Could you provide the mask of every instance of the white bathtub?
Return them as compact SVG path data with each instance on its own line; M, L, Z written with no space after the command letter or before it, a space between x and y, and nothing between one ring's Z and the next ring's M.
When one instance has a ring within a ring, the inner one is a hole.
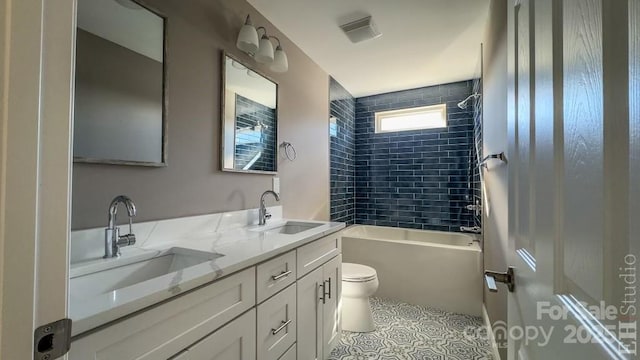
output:
M376 269L380 285L375 296L397 300L413 304L428 306L451 312L480 316L482 312L482 275L483 269L481 248L471 235L436 231L427 231L375 226L355 225L344 230L342 235L343 261L368 265Z

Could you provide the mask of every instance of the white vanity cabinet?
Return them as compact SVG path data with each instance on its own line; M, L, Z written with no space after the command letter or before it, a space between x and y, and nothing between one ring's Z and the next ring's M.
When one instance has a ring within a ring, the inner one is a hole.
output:
M256 360L256 335L255 331L256 321L256 311L253 309L240 317L171 358L169 360Z
M319 360L323 359L323 302L322 304L323 291L322 287L324 279L323 267L320 267L298 280L297 285L297 319L300 325L298 328L297 339L297 355L299 359L312 360Z
M335 233L319 239L298 248L297 251L297 277L300 278L341 253L341 238L340 233Z
M278 360L296 341L297 333L296 302L296 283L257 306L257 360Z
M339 340L340 336L340 317L339 308L341 292L341 262L342 256L338 255L298 280L297 284L298 312L298 327L297 360L319 360L328 358L331 352Z
M334 233L250 267L155 305L150 299L150 307L73 338L69 360L101 359L106 360L224 360L318 360L327 358L339 339L340 331L339 307L341 291L341 239L339 233Z
M117 360L131 359L148 360L166 359L176 354L251 308L255 305L255 269L251 268L237 273L163 303L97 330L72 342L69 356L70 360L86 360L90 359Z
M283 356L278 359L281 360L296 360L297 358L296 349L296 345L294 344Z
M256 266L257 291L256 289L257 303L261 303L265 300L294 283L297 277L296 260L296 251L294 250Z
M322 307L323 319L323 358L328 358L331 352L336 346L340 339L341 330L340 311L340 305L342 289L342 254L322 266L325 285L326 299Z

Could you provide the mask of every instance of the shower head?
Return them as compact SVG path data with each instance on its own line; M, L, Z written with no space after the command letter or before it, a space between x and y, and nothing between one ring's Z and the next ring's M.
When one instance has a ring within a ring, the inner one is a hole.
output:
M468 105L469 100L479 98L481 95L477 93L474 93L466 98L466 99L458 103L457 106L461 109L465 109L467 108L469 104Z
M465 100L462 101L457 104L457 107L461 109L466 109L468 106L467 101Z

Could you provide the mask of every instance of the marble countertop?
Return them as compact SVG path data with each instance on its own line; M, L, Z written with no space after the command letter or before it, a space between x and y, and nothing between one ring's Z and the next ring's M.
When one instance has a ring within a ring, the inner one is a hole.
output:
M138 247L122 248L122 257L111 259L96 259L73 263L70 269L70 278L74 278L117 266L121 266L153 258L163 254L172 248L177 248L223 254L222 257L110 292L89 297L70 286L69 313L73 321L72 335L75 336L147 307L238 271L252 266L344 228L344 223L301 220L278 219L270 222L266 226L260 227L254 225L207 233L193 234L172 240L159 242L146 242ZM278 234L263 231L284 225L287 221L297 221L320 224L319 226L294 234Z

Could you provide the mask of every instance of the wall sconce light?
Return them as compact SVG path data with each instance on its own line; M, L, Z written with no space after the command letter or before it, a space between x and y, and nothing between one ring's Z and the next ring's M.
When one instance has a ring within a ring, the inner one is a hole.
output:
M239 33L236 44L237 48L255 58L257 62L265 64L270 64L270 69L275 72L286 72L288 69L288 61L287 56L282 47L280 41L277 37L268 35L266 29L262 27L255 28L252 23L248 14L245 23ZM272 44L271 39L276 39L277 45L275 52ZM265 32L259 39L258 32L261 30Z
M248 14L245 23L241 29L236 44L237 48L251 55L255 54L258 50L258 35L256 30L253 26L249 15Z
M261 38L259 44L258 52L256 53L254 57L257 62L265 64L273 62L274 58L274 49L269 37L266 33L266 29L263 27L258 27L257 31L261 30L265 31Z
M280 44L280 40L273 36L278 42L278 44L275 51L274 56L274 60L271 66L271 70L275 72L286 72L288 69L288 59L286 54L282 48Z

